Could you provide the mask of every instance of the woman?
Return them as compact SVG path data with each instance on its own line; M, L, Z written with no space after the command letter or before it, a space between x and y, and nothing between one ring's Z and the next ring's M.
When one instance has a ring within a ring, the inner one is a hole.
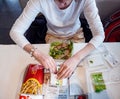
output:
M10 35L13 40L26 51L36 58L36 60L42 64L45 68L50 69L51 72L55 73L57 72L57 76L58 79L62 79L65 78L70 77L73 72L80 61L92 51L96 48L103 42L104 38L104 32L102 24L100 18L98 14L98 10L96 6L95 0L29 0L26 7L24 8L23 12L18 19L17 19L10 32ZM81 24L79 20L79 17L82 12L83 12L87 20L89 25L92 32L93 37L89 42L83 49L78 51L77 53L70 58L65 61L65 62L61 64L60 70L58 72L56 70L56 64L53 58L49 56L44 54L41 52L28 42L28 41L24 36L24 34L29 27L30 25L38 14L38 13L42 13L45 17L47 21L47 25L48 29L46 37L46 42L49 43L55 40L62 40L71 39L75 42L83 42L84 40L83 33L81 29Z

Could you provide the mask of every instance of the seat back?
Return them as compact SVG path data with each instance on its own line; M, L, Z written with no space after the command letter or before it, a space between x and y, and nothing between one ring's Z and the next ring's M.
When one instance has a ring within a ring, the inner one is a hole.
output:
M29 0L19 0L20 5L22 9L25 7L28 1Z
M107 18L106 19L105 21L104 19L104 23L103 26L104 24L105 36L105 42L120 42L120 10L118 10L118 11L112 14Z

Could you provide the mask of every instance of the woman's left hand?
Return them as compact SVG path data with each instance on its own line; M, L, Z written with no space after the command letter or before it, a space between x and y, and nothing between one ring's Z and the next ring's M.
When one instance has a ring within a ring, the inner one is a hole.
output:
M80 61L81 60L77 59L77 57L75 55L73 56L67 60L62 64L61 63L60 68L57 74L57 79L61 79L70 77L74 71Z

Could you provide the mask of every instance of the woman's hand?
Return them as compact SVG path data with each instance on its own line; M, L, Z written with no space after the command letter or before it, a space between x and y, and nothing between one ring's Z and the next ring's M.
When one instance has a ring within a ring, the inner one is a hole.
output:
M25 45L23 49L29 53L31 53L31 49L34 49L34 51L32 51L32 57L33 55L35 59L47 69L50 69L51 72L56 73L57 71L56 65L54 59L52 57L41 52L32 45L30 44L26 44L28 45Z
M56 73L57 71L56 64L54 60L51 56L47 55L46 55L42 53L38 50L36 50L33 54L33 55L38 62L42 64L45 68L50 70L52 73Z
M67 60L62 64L61 65L60 69L57 74L57 78L60 79L66 78L70 77L77 66L82 59L87 56L90 52L94 50L96 48L90 43L88 43L88 44L74 55L70 58Z
M70 77L79 63L81 61L78 59L77 58L75 55L73 56L67 60L62 64L61 63L60 68L57 74L57 79L61 79Z

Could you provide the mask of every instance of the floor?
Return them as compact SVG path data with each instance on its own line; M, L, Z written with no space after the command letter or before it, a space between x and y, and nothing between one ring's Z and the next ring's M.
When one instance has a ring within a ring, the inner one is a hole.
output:
M12 26L16 19L20 14L22 10L18 1L19 0L0 0L0 44L13 44L14 43L11 39L9 35L9 32Z

